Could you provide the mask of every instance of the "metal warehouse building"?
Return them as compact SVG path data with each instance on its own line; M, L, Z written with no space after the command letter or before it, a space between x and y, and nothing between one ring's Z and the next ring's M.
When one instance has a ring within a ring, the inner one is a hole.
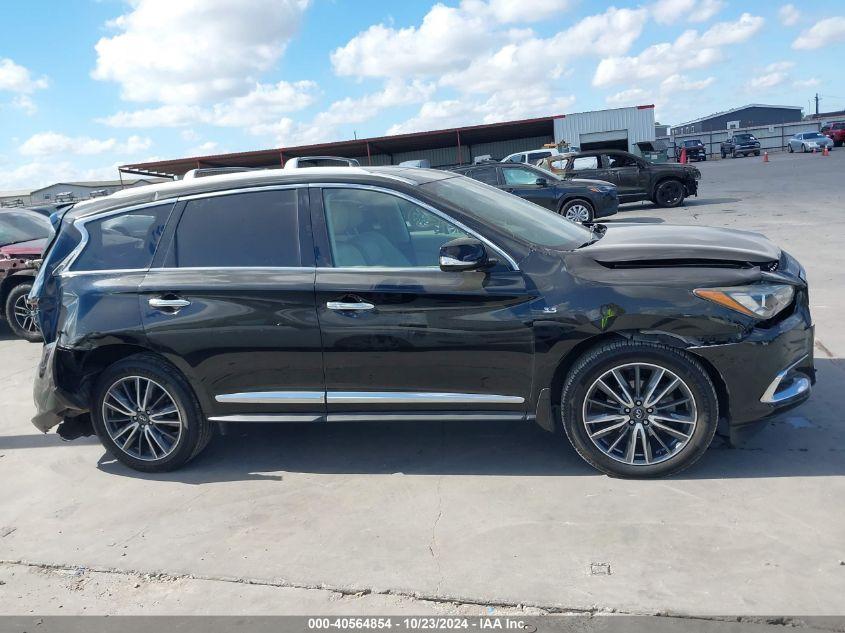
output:
M672 135L692 134L706 132L713 132L751 127L797 122L802 121L802 108L798 106L790 106L754 104L744 106L706 116L674 126L671 131Z
M404 161L428 159L433 167L444 167L471 163L478 157L487 155L500 159L512 153L540 148L545 144L565 142L584 148L620 148L637 152L636 142L654 140L654 114L653 105L564 115L396 135L219 155L192 157L124 165L120 167L120 173L177 178L196 168L226 167L279 168L292 157L327 155L355 158L363 165L395 165Z

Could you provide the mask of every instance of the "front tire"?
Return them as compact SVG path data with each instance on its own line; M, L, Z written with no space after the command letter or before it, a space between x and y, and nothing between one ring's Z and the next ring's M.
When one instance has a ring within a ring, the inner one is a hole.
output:
M13 288L7 297L5 308L5 314L8 324L15 335L30 342L41 342L43 338L33 312L29 307L26 300L32 287L31 283L21 283Z
M567 201L561 209L560 213L567 219L577 223L592 222L595 216L593 207L589 202L579 199Z
M561 399L561 424L569 441L583 459L599 470L612 476L638 478L658 477L678 473L695 463L708 448L716 431L718 419L718 403L714 387L707 373L698 361L684 351L657 344L624 341L606 344L589 351L577 361L564 382Z
M806 145L804 144L802 144L801 149L802 149L802 153L807 153L808 150Z
M676 207L681 205L685 197L685 192L683 184L679 181L675 179L668 179L659 183L654 194L654 201L659 207L670 208Z
M179 468L202 451L210 440L213 427L203 414L196 397L186 379L172 366L160 357L150 354L139 354L117 362L104 371L98 381L92 406L92 417L95 430L103 445L116 459L133 469L144 472L164 472Z
M792 143L788 143L787 148L788 153L794 153L794 150L791 144Z

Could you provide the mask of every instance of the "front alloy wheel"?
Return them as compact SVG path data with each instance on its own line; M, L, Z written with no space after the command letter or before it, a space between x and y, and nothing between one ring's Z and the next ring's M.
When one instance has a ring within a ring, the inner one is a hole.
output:
M36 318L36 312L28 305L27 298L32 286L28 283L23 283L16 286L10 291L6 301L5 311L7 320L12 331L19 337L31 342L41 342L42 336Z
M658 344L621 340L594 348L577 361L564 382L561 398L561 425L572 445L583 459L604 473L624 477L653 477L673 474L686 468L703 455L713 438L718 420L718 405L715 390L709 376L699 361L685 351Z
M594 217L594 213L592 207L587 202L580 200L574 200L565 204L562 210L562 213L566 219L574 222L581 223L592 221Z

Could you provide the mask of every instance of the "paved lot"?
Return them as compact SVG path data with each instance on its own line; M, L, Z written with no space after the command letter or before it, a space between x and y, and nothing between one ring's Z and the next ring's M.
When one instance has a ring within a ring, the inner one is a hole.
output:
M637 613L842 614L845 609L845 446L841 399L845 383L845 336L837 321L845 306L842 244L845 237L845 201L839 192L845 167L845 150L836 150L830 157L776 154L768 164L752 158L702 163L702 195L676 211L635 204L616 217L621 220L716 225L763 231L800 259L808 270L817 325L819 382L809 403L771 422L743 447L731 450L718 442L698 465L678 477L657 481L619 481L595 473L566 445L531 427L492 423L254 427L215 440L206 453L181 472L143 476L116 463L91 439L62 444L54 434L40 436L31 425L30 379L40 348L0 332L0 613L387 613L478 612L489 604L515 611L598 609Z

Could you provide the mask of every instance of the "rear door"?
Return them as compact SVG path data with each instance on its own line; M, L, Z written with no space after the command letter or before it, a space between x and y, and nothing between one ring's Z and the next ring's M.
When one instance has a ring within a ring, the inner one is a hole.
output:
M140 299L143 324L152 347L164 355L199 385L205 410L214 418L235 421L303 421L320 419L324 414L324 387L320 337L315 308L314 287L315 276L307 188L280 186L193 196L181 201L178 216L169 228L165 248L141 285Z
M340 185L311 191L318 256L316 287L317 307L324 349L328 420L339 421L386 418L394 420L433 419L455 420L477 417L523 418L531 387L533 343L528 293L522 273L502 252L490 251L500 262L488 271L442 272L438 265L441 244L469 233L428 206L396 191L366 186Z

